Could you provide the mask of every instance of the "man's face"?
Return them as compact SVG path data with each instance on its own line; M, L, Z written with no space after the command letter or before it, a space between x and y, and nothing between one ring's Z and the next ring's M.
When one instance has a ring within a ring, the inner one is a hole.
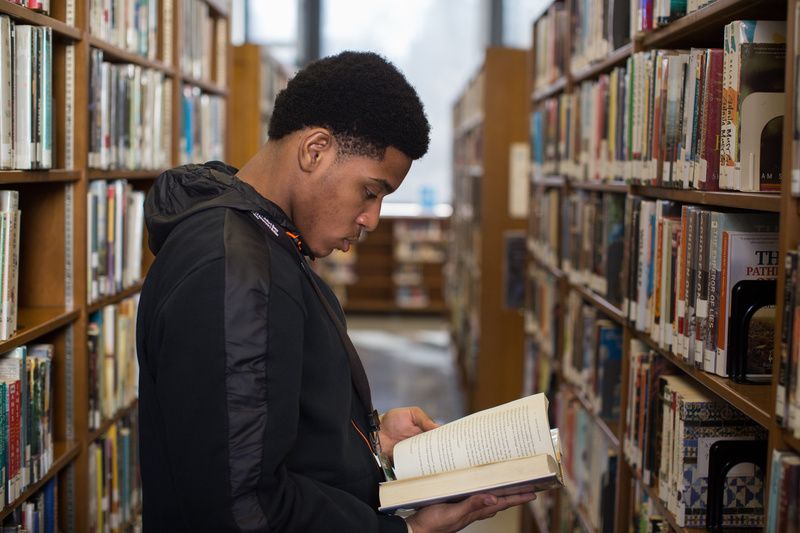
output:
M388 147L382 161L363 156L349 156L336 160L316 173L293 209L294 220L302 234L306 244L317 257L328 256L335 248L346 252L364 232L373 230L377 227L380 210L383 198L398 188L410 169L411 160L395 147Z

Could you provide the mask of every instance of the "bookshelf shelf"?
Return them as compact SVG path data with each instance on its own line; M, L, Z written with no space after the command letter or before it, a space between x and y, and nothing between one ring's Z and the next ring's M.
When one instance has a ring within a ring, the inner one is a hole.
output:
M89 436L88 442L92 442L100 438L115 424L138 408L138 399L134 399L129 405L118 410L112 418L103 420L99 427L91 432Z
M34 25L48 27L52 28L54 36L65 38L74 41L79 41L82 37L82 31L59 20L10 2L4 0L0 2L0 13L8 15L18 21L25 22Z
M663 350L646 335L637 331L634 336L642 341L664 358L679 368L687 375L710 391L735 407L761 426L768 428L774 423L772 411L773 403L771 396L771 388L766 385L739 384L727 379L702 371L687 363L674 354Z
M228 97L228 90L224 87L218 85L210 81L204 80L199 80L187 75L182 75L181 78L184 83L198 87L206 93Z
M535 178L531 181L533 186L542 186L548 188L561 188L565 187L567 182L566 178L559 176L550 176L546 177L540 178Z
M47 482L61 471L73 461L78 455L80 451L80 444L77 442L59 442L57 441L53 443L53 464L46 474L38 481L30 485L15 501L3 508L0 512L0 521L9 515L29 498L39 491Z
M753 16L763 19L769 17L770 12L782 19L786 17L786 5L784 1L768 0L717 0L711 4L697 11L683 17L662 28L636 36L636 40L645 48L671 48L688 42L697 45L699 41L708 44L717 43L717 47L722 44L722 29L725 23L736 18L747 18ZM713 36L709 42L709 36Z
M169 76L174 76L174 69L165 63L158 61L149 59L140 55L123 49L105 41L95 36L89 35L88 39L90 46L99 49L103 51L103 59L126 63L130 63L160 71Z
M694 528L687 528L679 526L675 517L665 506L652 487L641 484L647 492L650 499L653 502L657 509L659 514L665 518L669 523L673 530L684 533L699 533L707 531L706 529ZM637 473L636 477L640 479Z
M559 280L565 279L567 277L564 271L550 264L542 259L536 255L532 255L534 262L542 268L543 268Z
M92 303L87 306L87 312L90 313L101 310L104 306L115 304L141 291L143 282L141 281L132 286L122 290L115 294L110 296L104 297L95 302Z
M784 442L793 449L796 453L800 453L800 440L793 435L791 431L785 429L785 428L781 430L782 432L782 438Z
M0 184L20 184L38 182L49 182L53 183L58 182L75 182L80 180L81 172L77 170L55 169L49 170L8 170L0 171Z
M603 298L584 286L570 282L570 287L581 295L585 300L589 302L613 320L623 327L626 325L626 321L620 309L608 302Z
M388 302L384 300L372 300L352 299L347 302L345 306L348 313L355 312L355 313L362 312L393 313L398 312L398 306L392 302ZM405 313L430 314L439 314L448 310L444 304L436 304L432 303L423 307L403 307L402 310Z
M562 76L556 80L556 81L544 88L533 92L532 97L532 101L536 103L556 95L564 90L568 84L568 79L566 76Z
M592 191L604 192L621 193L623 194L628 192L629 188L627 184L621 182L617 183L609 182L597 182L577 180L571 180L568 182L570 188L574 189Z
M139 180L143 180L154 179L167 169L143 170L102 170L90 169L88 172L88 176L89 180L112 180L116 179Z
M585 80L593 78L602 73L613 68L627 59L633 51L633 44L629 43L614 51L603 60L577 70L571 74L573 83L579 83Z
M780 195L768 193L755 193L712 191L704 191L631 185L631 194L652 198L672 200L686 203L716 207L722 207L773 212L780 212Z
M0 342L0 353L4 353L31 342L68 324L75 322L79 316L79 310L68 311L63 307L19 307L18 312L18 321L19 327L17 333L8 340Z
M562 380L561 382L565 389L580 403L582 408L589 414L597 427L599 427L609 441L612 448L619 452L620 446L618 432L613 429L609 426L607 421L597 415L588 400L585 398L576 385L567 380Z

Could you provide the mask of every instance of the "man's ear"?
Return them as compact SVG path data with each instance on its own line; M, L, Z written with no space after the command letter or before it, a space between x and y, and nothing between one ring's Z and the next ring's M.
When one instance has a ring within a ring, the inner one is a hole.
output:
M302 136L298 155L300 168L305 172L313 172L319 167L325 158L330 156L334 152L333 137L330 131L324 128L314 128L308 130L306 134Z

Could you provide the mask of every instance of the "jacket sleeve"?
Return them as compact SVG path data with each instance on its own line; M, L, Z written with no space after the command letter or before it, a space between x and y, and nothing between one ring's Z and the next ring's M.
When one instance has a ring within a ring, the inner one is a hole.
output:
M323 531L407 532L403 519L382 515L351 494L289 470L284 462L297 436L303 339L303 309L297 301L268 281L270 276L249 271L255 264L248 250L226 250L226 256L193 272L184 279L159 312L160 354L157 391L163 422L164 445L167 450L170 475L179 499L176 508L190 531L300 532ZM280 309L280 324L294 324L277 335L268 335L273 326L269 309Z

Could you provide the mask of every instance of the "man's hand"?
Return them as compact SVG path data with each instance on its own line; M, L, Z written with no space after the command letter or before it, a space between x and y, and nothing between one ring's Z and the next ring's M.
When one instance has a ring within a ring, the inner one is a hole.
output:
M405 519L415 533L450 533L459 531L475 521L492 517L498 512L513 506L522 504L531 501L536 498L535 494L529 493L499 497L490 495L474 495L463 501L451 504L438 504L420 509L414 514Z
M432 421L424 411L418 407L404 407L390 410L381 417L381 429L379 433L380 441L383 452L389 457L393 457L393 448L399 442L405 439L429 430L434 429L440 425Z

